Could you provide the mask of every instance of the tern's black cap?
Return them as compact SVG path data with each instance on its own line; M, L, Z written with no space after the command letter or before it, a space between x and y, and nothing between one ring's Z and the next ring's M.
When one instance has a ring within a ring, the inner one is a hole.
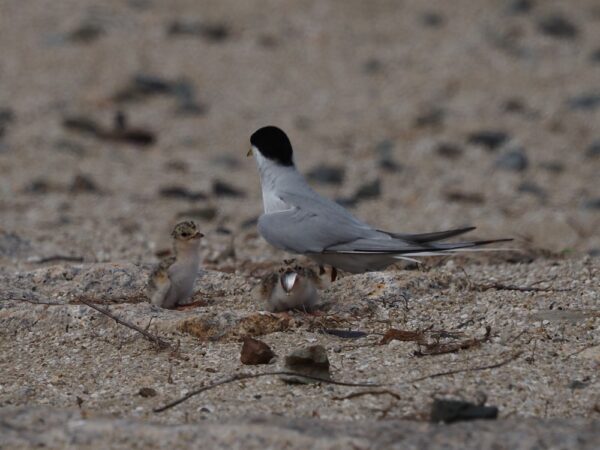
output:
M253 133L250 139L251 144L258 149L263 156L284 166L293 166L293 150L289 139L285 133L280 129L274 126L267 126L259 129Z

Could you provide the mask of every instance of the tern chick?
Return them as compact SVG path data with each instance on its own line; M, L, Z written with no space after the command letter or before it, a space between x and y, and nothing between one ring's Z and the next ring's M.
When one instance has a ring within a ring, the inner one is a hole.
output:
M155 268L150 275L147 286L147 294L152 304L164 308L174 308L177 304L191 298L200 260L199 253L200 240L204 235L198 231L196 224L192 221L185 221L177 224L171 234L173 241L173 249L175 256L164 258Z
M460 251L472 251L476 247L495 242L505 241L509 239L445 243L439 242L475 229L471 227L430 233L410 234L383 231L373 227L355 217L340 205L323 197L314 191L295 167L292 146L286 134L277 127L267 126L255 131L251 137L251 148L247 156L254 155L259 169L264 209L264 214L258 219L258 231L266 241L275 247L291 253L302 254L312 258L320 265L328 265L353 273L381 270L401 259L413 260L417 256L444 255Z
M311 269L296 265L292 266L283 267L264 278L260 286L260 295L267 305L267 310L271 312L281 312L295 309L307 312L312 312L318 302L319 298L317 289L320 285L321 281L317 274Z

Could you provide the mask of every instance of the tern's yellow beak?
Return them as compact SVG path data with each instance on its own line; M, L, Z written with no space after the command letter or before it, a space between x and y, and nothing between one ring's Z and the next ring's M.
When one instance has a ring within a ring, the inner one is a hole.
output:
M252 156L252 146L248 151L246 156L248 157Z

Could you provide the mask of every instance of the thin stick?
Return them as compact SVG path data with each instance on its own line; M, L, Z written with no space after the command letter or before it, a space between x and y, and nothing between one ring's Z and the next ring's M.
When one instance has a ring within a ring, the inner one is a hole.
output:
M171 344L159 337L154 335L131 323L117 317L107 310L92 303L82 298L79 298L79 302L80 301L88 306L109 317L116 322L142 334L145 338L159 346L161 348L171 348Z
M371 395L375 396L384 395L389 395L398 400L401 399L400 395L392 391L388 390L382 390L378 391L374 390L368 390L362 391L352 393L346 396L340 397L332 397L332 400L345 400L355 398L366 395Z
M50 255L52 256L42 257L35 260L35 263L41 264L45 263L58 261L77 262L83 262L84 258L80 256L60 255Z
M448 371L440 372L429 375L424 376L413 379L407 382L409 384L421 381L427 379L456 374L458 373L467 372L480 371L497 368L505 365L515 360L524 352L519 351L508 358L500 362L494 364L472 368L457 369Z
M566 288L540 288L529 286L524 287L513 285L508 285L501 283L497 283L485 284L473 284L473 287L478 290L483 291L492 289L525 292L567 292L571 290Z
M242 380L270 376L283 375L299 377L335 385L355 387L380 387L384 385L368 383L351 383L335 381L327 379L289 371L272 371L274 372L250 373L246 373L238 374L199 388L174 401L171 402L166 405L152 410L156 413L159 413L178 405L192 397L209 390L222 385L231 383Z

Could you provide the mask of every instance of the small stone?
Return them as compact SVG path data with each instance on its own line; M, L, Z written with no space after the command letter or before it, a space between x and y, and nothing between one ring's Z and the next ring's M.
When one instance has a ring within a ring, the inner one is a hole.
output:
M159 195L162 197L168 198L183 199L193 201L207 199L207 195L200 191L192 191L183 186L172 185L164 187L159 190Z
M248 337L243 337L243 345L241 351L240 359L243 364L250 365L269 364L276 355L267 344L259 340Z
M539 164L540 167L545 170L556 174L562 173L565 169L564 164L559 161L544 161Z
M594 110L600 106L600 93L596 92L591 92L582 94L572 97L567 100L567 106L572 110L582 110L586 111L590 110Z
M596 198L595 198L584 200L581 206L585 209L594 210L599 210L600 208L600 197Z
M360 186L357 190L353 197L356 200L370 199L379 197L381 194L381 183L379 179L374 180L366 183Z
M414 126L418 128L431 127L442 126L443 122L446 112L441 108L437 107L433 107L421 113L415 118L414 122Z
M403 166L395 161L393 154L395 144L392 140L388 139L384 139L376 145L375 150L378 156L378 165L380 168L389 172L398 172L402 170Z
M105 32L104 28L100 25L92 22L87 22L89 23L84 23L70 32L67 37L71 42L87 44L92 42L98 39Z
M578 29L570 20L559 14L553 14L541 19L538 23L539 30L544 34L554 38L563 39L572 39L578 36Z
M330 367L326 349L319 345L300 348L295 350L285 358L285 369L297 373L323 379L330 380L331 378L329 367ZM292 383L304 383L302 384L318 383L318 381L296 376L281 376L286 381Z
M600 64L600 48L599 48L592 52L592 53L590 56L590 60L591 62L596 64Z
M597 139L589 146L586 152L586 156L589 158L596 158L600 157L600 139Z
M497 419L498 415L498 408L494 406L488 406L478 405L469 402L457 400L435 399L432 405L430 418L430 422L437 423L441 422L446 423L451 423L461 421L466 421L482 419Z
M234 187L227 183L221 180L213 180L212 190L213 194L218 197L245 197L245 193L239 189Z
M309 171L306 175L309 180L320 183L325 184L337 185L342 184L345 176L345 170L343 167L333 166L319 166Z
M509 136L506 132L498 130L483 130L471 133L468 137L468 142L475 145L479 145L485 147L489 150L494 150L503 144L508 140Z
M586 382L578 380L572 380L574 381L570 382L568 387L573 390L586 388L589 384L589 382Z
M97 193L101 191L97 185L90 176L81 174L79 174L74 177L69 186L68 189L71 193Z
M457 159L462 156L463 152L463 148L456 144L444 142L437 144L435 149L436 153L440 156L450 159Z
M513 0L510 1L507 9L509 13L514 14L524 14L528 13L533 9L534 5L534 0Z
M205 23L194 21L184 21L176 20L169 24L167 28L167 34L172 37L181 36L192 36L204 38L206 40L211 42L218 43L226 40L230 37L231 33L227 25L223 23Z
M515 149L507 152L501 155L496 159L495 163L495 167L503 170L516 171L522 171L526 170L529 164L528 159L523 150L519 149Z
M367 74L375 74L381 72L383 69L383 64L379 59L375 58L371 58L369 59L363 63L363 71Z
M157 392L152 388L146 387L142 387L137 394L145 398L153 397L157 395Z
M433 28L438 28L444 25L445 19L443 15L437 12L433 11L429 11L422 14L420 18L421 23L426 26Z
M543 189L533 182L528 181L524 181L517 188L518 192L524 193L531 194L540 198L540 199L544 199L547 197L547 193Z
M202 208L194 208L177 213L177 218L187 218L192 220L195 219L200 220L211 221L215 219L217 215L217 208L209 206Z

